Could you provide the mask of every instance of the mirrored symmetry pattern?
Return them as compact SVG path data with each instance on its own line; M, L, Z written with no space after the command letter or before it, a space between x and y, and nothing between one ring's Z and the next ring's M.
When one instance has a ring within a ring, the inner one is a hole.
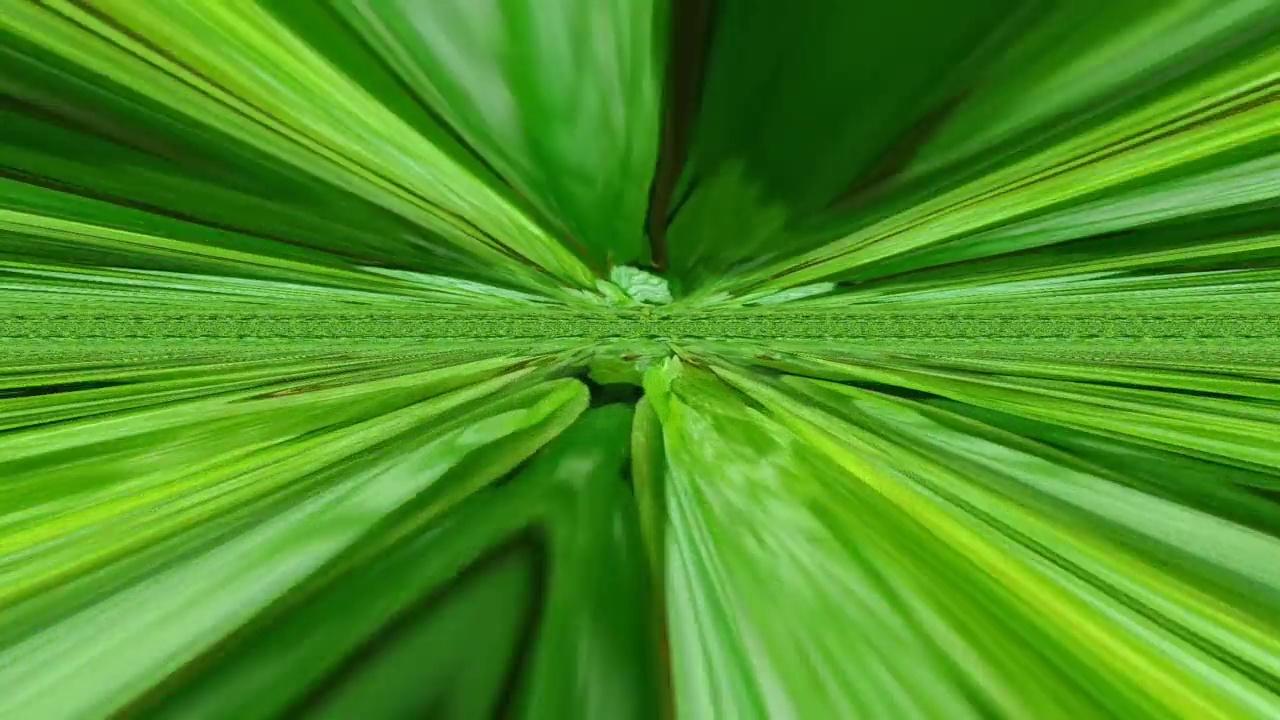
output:
M1280 2L1246 0L0 0L0 718L7 720L190 719L873 720L1280 719Z

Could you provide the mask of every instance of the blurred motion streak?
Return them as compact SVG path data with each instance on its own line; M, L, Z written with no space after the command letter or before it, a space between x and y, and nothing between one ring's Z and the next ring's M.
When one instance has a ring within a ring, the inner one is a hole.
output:
M1280 719L1280 4L1273 0L789 0L5 0L0 3L0 719L782 719Z

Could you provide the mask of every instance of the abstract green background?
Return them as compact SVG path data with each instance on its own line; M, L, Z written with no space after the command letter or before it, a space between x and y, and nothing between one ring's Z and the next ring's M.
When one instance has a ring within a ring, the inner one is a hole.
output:
M0 0L0 719L762 718L927 720L1280 717L1280 4L1261 0Z

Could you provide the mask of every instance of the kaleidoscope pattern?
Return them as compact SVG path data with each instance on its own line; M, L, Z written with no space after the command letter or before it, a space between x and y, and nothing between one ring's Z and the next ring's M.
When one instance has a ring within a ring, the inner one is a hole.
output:
M334 718L1067 720L1133 718L1201 720L1280 717L1280 3L1250 0L0 0L0 718L16 720Z

